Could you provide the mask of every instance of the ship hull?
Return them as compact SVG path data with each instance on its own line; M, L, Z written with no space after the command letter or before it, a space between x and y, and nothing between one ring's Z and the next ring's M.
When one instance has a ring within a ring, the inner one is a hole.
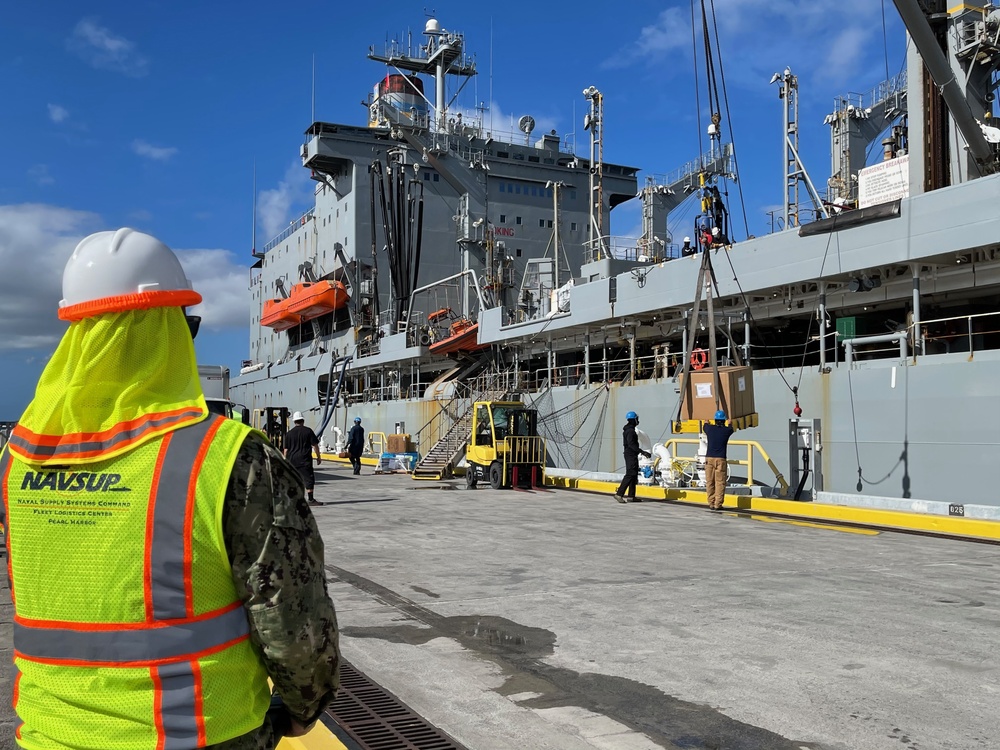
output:
M1000 351L983 351L971 358L965 353L921 357L917 365L885 360L835 366L828 372L791 369L755 371L754 384L760 426L738 433L734 439L757 441L785 474L792 459L787 431L795 401L787 384L797 385L804 418L820 419L823 489L828 492L880 497L913 499L951 503L1000 506L992 473L981 468L992 465L999 447L1000 401L994 395L1000 379ZM642 428L658 443L672 438L668 424L677 414L678 390L675 380L650 378L628 385L555 386L541 395L525 395L540 411L540 429L548 439L549 463L556 467L589 472L622 472L621 429L626 411L638 411ZM368 431L405 432L415 436L421 454L430 449L430 440L419 435L440 411L440 402L429 398L355 402L337 407L324 437L333 446L335 425L345 430L356 415L362 418ZM293 402L281 399L280 393L316 393L317 373L329 367L328 357L298 362L302 369L268 377L266 370L246 376L234 389L235 399L253 409L279 405L307 413L310 425L318 427L321 408L317 398ZM761 460L754 467L754 480L769 485L776 481Z

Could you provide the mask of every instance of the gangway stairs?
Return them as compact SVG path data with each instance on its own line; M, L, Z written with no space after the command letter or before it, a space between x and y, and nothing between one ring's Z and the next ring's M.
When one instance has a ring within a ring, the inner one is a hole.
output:
M468 442L472 421L472 411L471 406L449 429L446 433L415 466L412 472L412 477L416 479L439 480L450 476L455 465L464 457Z
M485 390L476 396L469 398L468 406L439 440L418 462L411 473L412 479L438 480L450 477L456 465L464 458L468 443L472 425L473 407L476 402L486 400L495 401L504 400L509 393L509 389L494 389ZM438 416L444 415L447 411L443 409Z

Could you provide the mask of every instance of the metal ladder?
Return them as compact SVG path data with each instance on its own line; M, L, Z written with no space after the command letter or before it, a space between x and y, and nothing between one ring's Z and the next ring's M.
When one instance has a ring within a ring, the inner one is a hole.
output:
M510 392L504 387L485 390L470 397L468 406L431 449L418 462L411 473L412 479L439 480L451 477L454 467L464 458L468 443L472 424L473 406L478 401L502 401ZM456 398L450 405L455 405Z

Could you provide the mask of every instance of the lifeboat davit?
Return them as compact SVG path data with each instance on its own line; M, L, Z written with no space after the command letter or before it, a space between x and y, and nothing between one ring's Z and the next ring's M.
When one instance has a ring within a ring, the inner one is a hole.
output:
M272 328L277 331L281 331L286 330L295 326L302 322L302 317L290 311L288 306L290 301L290 297L285 299L268 299L264 301L263 313L261 319L261 325Z
M349 298L345 285L339 281L324 280L316 282L305 282L293 286L289 297L288 310L307 319L313 318L340 309L348 302Z
M466 319L460 319L451 324L448 336L430 345L429 351L434 354L447 354L459 352L473 352L488 348L489 344L478 344L478 323L473 323Z

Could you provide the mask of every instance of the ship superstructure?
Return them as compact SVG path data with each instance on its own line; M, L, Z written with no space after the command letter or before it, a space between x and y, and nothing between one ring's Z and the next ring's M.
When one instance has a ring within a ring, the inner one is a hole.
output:
M388 430L404 426L426 451L460 418L456 400L518 392L536 405L556 465L583 471L615 471L621 459L616 435L623 412L641 404L644 424L669 426L678 401L677 372L710 339L703 326L689 325L700 252L711 252L719 275L715 313L721 359L753 364L761 424L746 434L782 456L793 402L823 425L822 490L946 500L956 480L936 467L987 458L1000 441L1000 407L990 394L1000 372L1000 220L996 149L1000 133L990 125L1000 12L988 4L966 4L956 10L901 0L896 3L913 39L907 71L864 94L840 97L826 122L831 128L831 173L825 185L810 180L798 156L797 80L790 68L774 76L785 112L785 203L778 232L734 243L717 183L733 177L732 149L713 115L707 152L665 178L640 178L639 169L604 161L603 94L585 87L587 149L578 149L554 132L536 135L531 116L507 133L458 108L448 85L476 75L462 36L427 21L424 45L368 53L388 69L368 100L368 127L315 122L307 132L301 158L316 182L315 206L266 246L255 263L250 358L234 389L252 409L281 406L320 414L339 381L342 399L331 424L358 414ZM313 283L340 284L344 304L309 316L259 319L283 314ZM632 199L642 202L643 236L624 242L609 235L612 209ZM686 199L701 201L689 248L668 232L669 215ZM963 484L967 502L995 503L985 476ZM884 159L865 166L873 144Z

